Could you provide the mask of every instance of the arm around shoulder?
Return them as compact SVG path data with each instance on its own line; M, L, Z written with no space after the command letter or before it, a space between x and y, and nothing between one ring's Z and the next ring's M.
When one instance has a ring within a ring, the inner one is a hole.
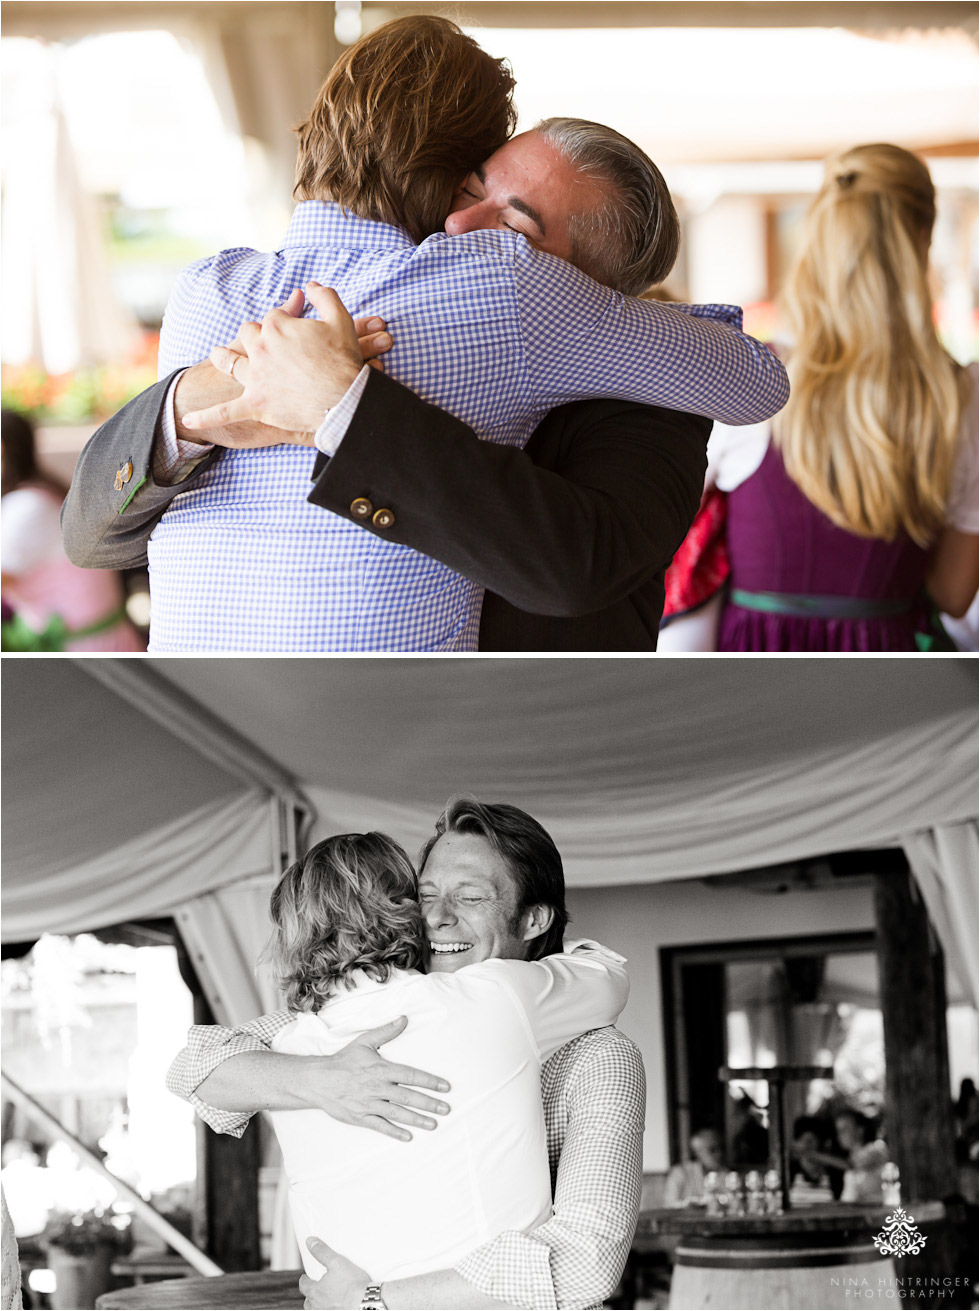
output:
M536 961L490 960L468 968L485 972L488 977L501 979L516 995L529 1023L542 1060L546 1060L567 1042L591 1030L613 1024L625 1006L630 991L624 958L594 942L569 943L565 951Z
M319 466L309 501L359 523L350 506L361 496L392 510L396 523L383 535L432 557L528 613L566 617L592 613L625 597L669 563L695 514L702 489L709 419L622 401L587 401L565 406L546 416L525 451L480 440L471 428L384 375L370 370L364 394L335 456Z

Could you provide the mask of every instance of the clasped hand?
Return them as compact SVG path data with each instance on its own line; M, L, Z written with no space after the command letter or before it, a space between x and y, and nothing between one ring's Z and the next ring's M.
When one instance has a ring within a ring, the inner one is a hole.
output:
M302 291L294 291L282 307L271 310L261 323L243 322L237 340L227 347L215 347L210 356L212 365L244 388L239 397L184 414L182 424L192 435L248 421L283 431L264 442L252 439L247 445L291 443L312 445L312 435L323 421L325 412L339 402L366 362L377 368L383 367L377 357L391 348L392 340L381 318L352 319L334 290L311 281L305 290L320 319L299 318L306 304Z

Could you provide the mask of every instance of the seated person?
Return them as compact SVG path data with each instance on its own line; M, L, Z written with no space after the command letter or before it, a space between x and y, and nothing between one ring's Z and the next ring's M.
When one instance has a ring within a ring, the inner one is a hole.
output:
M705 1176L711 1172L720 1173L726 1169L721 1138L716 1129L708 1127L699 1130L692 1135L690 1142L693 1159L673 1166L668 1174L664 1191L664 1206L679 1207L702 1202Z
M832 1134L831 1123L816 1116L799 1116L794 1122L791 1149L791 1180L795 1189L810 1193L808 1201L838 1199L843 1186L843 1165L837 1158L826 1154ZM813 1195L813 1190L819 1190L824 1196L818 1198Z
M847 1203L867 1203L880 1204L882 1200L882 1186L881 1169L889 1160L886 1144L874 1136L874 1123L852 1107L846 1107L835 1115L834 1124L837 1140L844 1152L845 1168L840 1201Z

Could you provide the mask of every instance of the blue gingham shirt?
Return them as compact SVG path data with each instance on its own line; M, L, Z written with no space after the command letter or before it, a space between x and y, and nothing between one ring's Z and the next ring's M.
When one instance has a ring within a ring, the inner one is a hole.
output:
M386 320L395 340L385 367L401 383L470 424L486 440L522 446L548 409L579 397L607 395L697 412L733 424L761 421L783 406L788 390L784 370L767 348L742 333L740 310L723 306L676 307L621 296L508 231L481 231L454 238L439 233L416 247L401 229L351 216L332 204L307 200L296 207L282 250L269 254L236 248L195 263L181 274L165 315L160 346L160 376L204 358L213 346L233 340L243 319L257 319L311 279L335 288L352 315L377 314ZM148 542L152 616L151 652L467 651L477 647L482 589L449 568L308 503L310 456L307 448L281 446L252 450L229 450L171 504Z

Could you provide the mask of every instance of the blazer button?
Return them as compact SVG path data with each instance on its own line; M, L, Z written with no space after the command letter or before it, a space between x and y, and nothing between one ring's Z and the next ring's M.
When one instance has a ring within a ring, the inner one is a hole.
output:
M350 504L350 512L354 518L361 519L365 519L371 516L374 508L372 502L368 499L364 497L358 497Z
M381 508L373 516L373 522L376 527L384 529L390 528L395 522L395 517L392 511L386 508Z

